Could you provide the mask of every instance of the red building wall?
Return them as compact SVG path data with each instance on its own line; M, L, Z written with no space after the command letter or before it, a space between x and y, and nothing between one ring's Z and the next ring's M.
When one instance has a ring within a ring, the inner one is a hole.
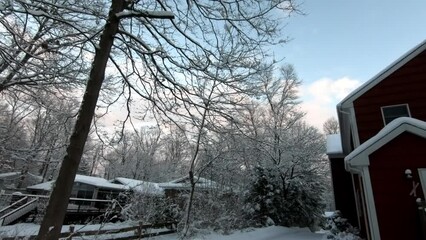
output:
M381 110L381 107L391 105L408 103L412 117L426 121L426 51L424 51L378 84L354 101L354 106L358 130L360 142L361 144L379 132L384 126Z
M341 211L343 217L347 219L353 226L358 227L358 220L357 216L355 199L353 185L351 173L346 171L344 165L344 158L330 158L330 166L332 178L333 186L334 197L336 210Z
M426 168L426 139L420 137L409 133L403 133L377 151L370 155L370 167L369 167L374 198L381 237L382 240L405 239L416 240L421 238L419 223L417 214L416 197L424 198L418 174L417 168ZM410 196L413 180L419 183L416 193L418 197ZM407 179L404 174L406 169L411 169L413 174L412 180Z

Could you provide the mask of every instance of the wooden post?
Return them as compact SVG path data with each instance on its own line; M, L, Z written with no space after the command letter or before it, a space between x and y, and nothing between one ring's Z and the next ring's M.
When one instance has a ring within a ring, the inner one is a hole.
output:
M140 240L142 236L143 231L142 227L143 225L142 221L139 221L138 232L138 239Z
M69 236L67 239L68 240L72 240L72 237L74 233L75 227L74 225L70 225L69 228L70 235Z

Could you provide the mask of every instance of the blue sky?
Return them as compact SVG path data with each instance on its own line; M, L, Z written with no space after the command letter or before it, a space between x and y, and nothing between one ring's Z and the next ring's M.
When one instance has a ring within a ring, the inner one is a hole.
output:
M303 2L299 0L300 8L307 14L303 16L295 15L288 19L288 24L284 31L293 40L280 48L273 49L276 57L285 57L284 61L293 64L303 82L301 93L303 103L302 108L308 112L307 120L317 126L321 126L323 121L329 116L335 115L335 106L345 95L364 82L368 80L406 52L421 42L426 39L426 0L408 0L404 1L386 0L307 0Z

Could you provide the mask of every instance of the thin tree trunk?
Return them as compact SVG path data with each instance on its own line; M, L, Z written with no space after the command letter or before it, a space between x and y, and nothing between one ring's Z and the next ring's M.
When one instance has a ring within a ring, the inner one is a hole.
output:
M202 119L198 132L196 146L194 154L191 160L191 163L189 173L189 177L191 186L191 190L186 211L185 222L183 234L183 239L187 236L189 229L191 212L192 210L193 201L195 190L196 182L194 178L195 164L196 160L197 160L200 149L202 135L205 125L206 119L209 109L210 102L215 85L214 85L209 95L208 100L205 104L204 113L203 111Z
M92 163L90 171L90 176L93 176L94 175L95 167L96 169L96 164L98 160L100 149L100 147L97 147L95 151L95 152Z
M194 198L196 182L195 183L194 175L192 171L189 172L189 176L191 187L190 194L186 211L185 222L183 234L183 238L185 238L187 236L189 229L191 212L193 203L193 198Z
M96 50L95 56L84 96L80 108L78 116L70 142L63 160L58 177L50 198L46 213L43 219L37 238L39 240L57 240L60 235L63 222L65 216L75 177L81 158L86 140L89 133L91 123L93 118L98 97L104 78L105 70L113 43L114 37L118 30L119 24L119 20L115 14L124 10L128 1L122 0L112 0L109 16L100 40L99 46Z

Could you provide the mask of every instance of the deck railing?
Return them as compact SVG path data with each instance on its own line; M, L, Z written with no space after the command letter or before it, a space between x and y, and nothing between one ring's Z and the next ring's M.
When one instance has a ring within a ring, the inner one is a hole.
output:
M0 216L0 226L8 225L33 210L37 207L38 198L33 198L25 197L14 203L8 207L4 209L2 209L3 213L4 214Z
M104 229L84 231L76 231L75 226L71 225L69 227L69 231L61 233L60 239L73 240L71 239L91 238L89 237L97 238L94 236L99 236L99 238L107 240L125 240L147 238L163 235L175 233L177 232L177 222L168 222L153 224L143 224L141 221L138 226L133 226L114 229ZM21 237L25 239L31 240L35 240L38 236L32 235L30 236L23 236L7 237L3 237L2 240L14 240ZM124 233L128 233L123 236L119 236Z
M24 196L23 198L19 199L19 200L14 202L10 205L0 210L0 216L2 216L11 211L19 206L25 204L28 199L28 197Z
M43 203L43 201L47 203L49 196L42 195L22 194L17 195L15 194L0 194L0 197L9 199L13 203L8 206L0 210L0 226L3 226L15 221L26 214L35 209ZM67 214L75 216L79 214L87 215L91 215L91 216L104 214L108 210L114 211L114 209L109 209L112 205L113 200L91 199L74 198L70 198L69 203L67 209ZM38 199L38 201L34 201L34 199ZM26 204L30 202L32 204Z

